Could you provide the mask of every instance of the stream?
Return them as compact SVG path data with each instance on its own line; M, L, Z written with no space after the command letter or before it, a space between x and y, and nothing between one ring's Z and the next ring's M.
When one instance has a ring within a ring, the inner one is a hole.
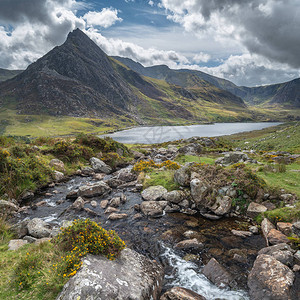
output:
M119 189L113 189L112 193L104 198L98 197L90 198L98 203L96 209L88 203L84 206L95 212L93 214L83 211L77 211L68 209L74 201L66 200L66 195L80 186L95 182L92 177L73 176L69 181L57 184L42 191L30 202L31 206L27 211L19 215L17 221L21 221L27 218L41 218L55 227L59 227L64 220L72 220L76 218L89 218L101 223L105 229L114 229L129 247L150 258L158 261L165 267L165 276L163 288L163 292L174 286L185 287L198 293L210 300L217 299L225 299L229 300L248 299L247 288L247 279L248 273L255 259L257 252L264 245L262 236L256 235L244 239L232 235L231 230L240 228L242 221L239 219L225 218L215 221L209 220L197 215L192 216L181 213L168 213L159 218L136 217L137 213L133 207L143 201L140 194L130 187ZM233 274L236 285L233 289L221 289L211 283L201 272L202 268L213 256ZM128 213L128 218L114 221L108 220L108 216L100 206L100 200L108 199L125 194L127 200L120 208L120 213ZM183 233L188 230L192 230L197 232L201 241L204 245L204 249L195 251L174 250L172 246L177 242L184 239ZM247 258L245 262L238 263L232 259L232 253L245 253ZM43 205L35 206L42 201L45 201ZM108 179L112 175L107 175L104 180Z

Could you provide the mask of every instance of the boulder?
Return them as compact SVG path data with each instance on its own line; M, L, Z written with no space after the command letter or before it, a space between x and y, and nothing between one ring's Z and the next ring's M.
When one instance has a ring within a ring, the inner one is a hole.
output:
M66 170L64 164L61 160L57 159L53 159L49 162L49 166L53 167L56 171L62 172L66 172Z
M90 167L86 166L88 167L85 167L81 169L81 174L90 176L94 174L94 169Z
M236 236L244 238L249 237L253 235L253 233L249 231L243 231L235 230L231 230L232 234Z
M107 200L102 200L100 203L100 207L103 209L105 209L108 205L109 201Z
M175 248L185 250L193 249L200 250L198 249L203 249L204 245L195 238L191 239L181 241L175 245Z
M29 235L30 235L36 238L41 239L39 238L49 237L51 232L50 227L50 225L41 219L39 218L35 218L31 220L30 220L27 225Z
M191 191L191 195L196 205L201 205L205 206L206 204L206 196L210 190L210 186L204 181L198 178L195 178L191 180L190 185Z
M117 188L125 183L125 181L120 180L116 178L111 178L105 181L111 188Z
M128 217L128 215L123 213L124 214L113 213L109 215L108 219L111 220L118 220L123 219Z
M194 164L192 163L187 163L187 164L179 169L176 170L174 174L174 179L179 185L188 187L190 184L190 175L191 177L190 167Z
M250 232L254 234L258 234L259 231L257 226L250 226L249 229Z
M248 207L247 210L247 216L251 217L249 218L254 218L260 214L266 211L267 211L267 207L265 207L265 206L258 203L252 202L251 202Z
M225 288L229 286L233 280L231 276L225 269L223 266L221 266L215 258L211 258L209 262L205 265L203 269L203 273L210 281L216 285L221 288Z
M241 162L241 163L246 161L250 159L249 158L246 154L242 152L236 151L237 152L232 152L226 153L224 157L217 160L216 161L217 164L220 164L228 166L229 165Z
M162 216L164 207L161 205L160 201L145 201L141 203L140 208L141 211L144 215L153 217L157 217Z
M98 206L97 202L93 200L94 201L90 201L92 202L90 203L92 207L96 208Z
M230 212L232 203L232 199L228 196L221 196L223 197L217 196L213 205L206 205L211 211L217 215L221 216Z
M121 169L118 173L117 172L116 179L118 179L125 182L129 182L137 180L137 175L135 173L131 172L131 170L126 168L125 169Z
M120 257L113 261L109 260L102 256L87 255L83 260L83 264L80 270L66 284L57 299L58 300L90 299L105 300L113 299L124 300L150 300L148 299L158 300L162 286L163 276L163 268L157 262L153 261L130 249L126 248L121 252Z
M109 203L110 206L113 207L118 208L120 206L121 202L121 198L119 197L115 197L111 199Z
M119 212L119 209L118 209L114 207L108 207L105 211L104 213L107 214L118 212Z
M160 300L205 300L206 298L188 289L187 289L180 287L173 287L165 293L160 297Z
M277 229L285 235L288 236L292 235L292 223L281 222L277 222L276 227L277 225Z
M262 248L258 253L258 255L263 254L269 255L273 257L282 263L288 266L292 266L293 262L293 252L290 246L285 243L281 243L273 246Z
M28 230L27 226L29 221L28 220L24 220L11 226L11 229L14 233L17 238L20 239L27 235L28 234Z
M190 144L183 146L178 149L178 153L188 155L197 155L202 153L203 149L203 148L200 144L194 143L190 143Z
M84 201L82 197L78 197L74 202L71 207L73 209L78 210L82 210L84 207L85 202Z
M293 233L296 234L299 238L300 236L300 221L293 223L292 228Z
M267 237L268 240L270 244L274 245L282 243L290 243L290 240L284 234L279 231L275 229L271 229L268 234Z
M294 257L297 263L300 264L300 250L296 251L296 253L294 255Z
M163 199L167 201L172 203L177 204L183 200L185 196L185 193L183 191L177 190L173 190L173 191L165 193L163 196Z
M143 190L141 194L144 200L149 201L156 201L161 199L167 192L167 191L163 186L157 185L159 186L151 186L148 188L144 190Z
M271 229L275 229L275 226L266 218L264 218L261 224L261 229L264 237L266 241L267 246L269 245L268 236L269 233Z
M78 194L82 197L89 197L102 196L106 195L111 192L111 188L105 183L102 181L100 181L91 185L87 185L79 187Z
M8 250L12 250L13 251L17 250L28 243L26 240L20 239L13 239L15 240L10 240L9 244L8 245Z
M93 170L97 173L103 173L108 174L112 172L112 168L106 164L106 163L99 159L94 157L93 156L90 160L91 165Z
M4 200L0 200L0 216L4 217L5 216L9 216L15 213L19 210L19 207L13 203L9 201Z
M291 288L293 284L294 278L294 273L285 265L273 257L265 254L261 254L257 256L252 269L248 277L248 284L250 296L251 300L273 299L280 300L288 300L292 299L291 294Z

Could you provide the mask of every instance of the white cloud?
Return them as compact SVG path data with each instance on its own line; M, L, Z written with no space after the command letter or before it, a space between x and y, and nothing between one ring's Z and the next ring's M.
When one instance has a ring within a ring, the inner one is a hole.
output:
M121 22L123 18L118 17L118 10L113 8L104 8L100 11L102 12L90 11L83 16L83 19L86 20L88 26L100 26L106 28L107 28L113 25L117 22Z
M149 5L153 7L154 6L154 2L151 0L148 2Z
M193 57L193 61L197 63L204 62L208 62L211 58L211 56L210 55L206 53L201 52L197 54Z

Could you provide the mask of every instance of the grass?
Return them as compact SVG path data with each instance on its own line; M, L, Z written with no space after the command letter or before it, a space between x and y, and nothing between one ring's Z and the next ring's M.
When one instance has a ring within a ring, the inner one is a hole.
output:
M288 192L291 192L296 194L299 199L300 197L300 163L296 162L289 165L286 165L286 172L281 173L279 172L273 173L275 172L267 172L261 171L257 172L258 176L265 180L268 185L269 186L284 189Z
M145 178L143 184L144 188L146 188L150 186L153 186L160 185L164 187L169 191L175 190L179 188L179 185L174 182L174 170L166 170L160 171L152 170L146 173L151 178L149 179Z
M177 162L181 164L184 164L190 162L202 163L209 164L214 164L215 160L215 158L208 157L202 156L184 155L180 155L174 160Z

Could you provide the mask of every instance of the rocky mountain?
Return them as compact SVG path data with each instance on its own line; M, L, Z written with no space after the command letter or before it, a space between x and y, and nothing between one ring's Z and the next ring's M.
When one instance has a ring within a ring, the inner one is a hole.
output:
M0 82L10 79L14 77L20 73L24 71L22 70L12 70L4 69L0 68Z
M135 121L139 123L160 122L165 119L174 120L215 120L213 116L219 113L214 111L209 119L203 116L203 106L220 105L216 108L222 111L225 106L231 111L247 111L245 104L240 98L201 79L193 74L189 74L184 78L173 76L175 80L167 82L144 77L113 58L109 58L98 46L81 31L77 29L69 34L67 40L63 45L56 47L44 56L29 66L26 70L15 77L0 84L0 103L2 107L7 103L14 106L19 114L44 114L58 116L109 118L121 116ZM180 84L183 80L187 81L184 85ZM235 113L240 118L246 117Z
M284 83L264 86L254 87L238 86L228 80L216 77L200 71L184 69L177 70L173 70L164 65L146 67L128 58L118 57L114 58L118 60L135 71L144 76L165 80L168 82L188 88L194 83L188 78L195 77L208 82L220 89L225 90L243 99L248 105L259 105L268 106L277 105L289 107L300 107L300 78Z

